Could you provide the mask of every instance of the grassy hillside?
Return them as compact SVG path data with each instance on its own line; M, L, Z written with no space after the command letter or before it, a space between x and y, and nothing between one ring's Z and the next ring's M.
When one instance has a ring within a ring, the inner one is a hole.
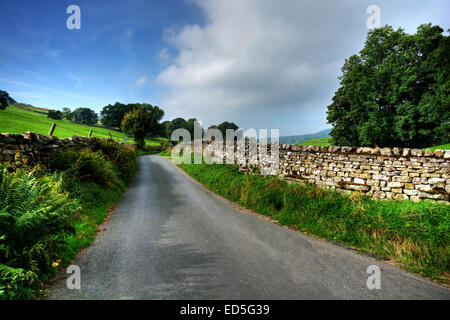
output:
M55 120L47 118L45 115L30 111L14 106L9 106L4 110L0 110L0 133L11 133L22 134L29 131L47 135L54 121L56 124L56 128L53 135L60 138L67 138L73 136L88 136L89 130L93 129L93 137L108 138L110 132L114 139L119 138L122 142L125 134L117 131L74 123L67 120ZM145 140L147 145L159 145L158 141ZM132 139L129 140L131 143Z
M329 128L316 133L310 134L301 135L293 136L289 136L279 137L279 142L281 143L292 144L296 144L301 143L308 140L315 139L326 138L330 136L329 133L331 132L331 128Z
M331 138L323 138L319 139L314 139L308 140L298 144L299 145L304 146L302 145L325 146L331 146ZM433 151L439 149L446 150L450 149L450 143L448 144L430 147L431 151ZM427 148L422 149L425 151Z
M308 140L298 144L298 145L305 146L311 145L316 146L331 146L330 139L332 138L321 138L319 139L314 139Z
M20 107L19 108L35 112L43 114L48 114L49 109L43 108L34 107L34 106L26 104L16 102L16 103L12 104L16 107Z
M436 146L434 146L430 148L432 152L433 151L439 149L443 150L447 150L450 149L450 143L447 143L447 144Z

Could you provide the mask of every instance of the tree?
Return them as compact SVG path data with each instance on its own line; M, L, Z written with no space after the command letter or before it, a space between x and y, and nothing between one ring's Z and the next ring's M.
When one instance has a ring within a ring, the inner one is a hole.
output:
M150 133L151 129L151 123L152 121L150 113L144 108L136 108L131 111L125 115L122 121L121 126L122 131L127 134L134 138L135 141L139 148L144 148L145 144L144 138Z
M236 123L230 122L225 121L218 125L217 128L222 134L223 135L223 139L226 139L226 131L227 129L231 129L236 130L240 128L235 124Z
M165 121L161 123L160 126L159 136L167 138L170 138L171 133L170 130L170 126L171 122L169 121Z
M72 113L70 109L66 107L65 107L61 109L63 110L62 111L63 117L64 117L68 120L71 120L72 117L71 116Z
M181 127L186 130L189 131L191 138L192 139L194 139L195 129L197 125L197 129L203 134L203 130L198 122L196 118L191 118L189 119L183 123Z
M92 110L88 108L78 108L73 111L71 115L74 121L78 123L87 124L96 124L98 121L98 117L96 113Z
M63 118L63 113L61 111L57 110L56 111L54 110L49 110L47 116L47 118L50 118L56 120L62 120Z
M186 120L182 118L177 118L173 120L172 120L169 127L169 135L168 133L169 139L171 136L173 131L177 129L183 128L185 126L186 122Z
M1 90L0 91L0 110L2 110L6 109L7 106L16 102L16 101L9 96L8 92Z
M358 55L354 55L345 60L340 79L340 86L334 95L332 104L328 106L327 119L334 126L330 134L337 145L362 146L376 146L424 147L450 142L450 40L439 26L427 24L418 27L416 34L408 35L401 28L395 31L389 26L374 29L369 32L365 45Z
M153 106L149 104L136 104L137 108L142 108L148 112L150 116L150 121L149 125L150 127L148 135L152 137L158 136L161 130L161 126L158 122L163 118L164 114L164 111L160 108L157 106Z
M102 117L101 121L104 126L111 127L120 127L125 114L129 113L137 105L133 104L127 104L127 105L117 102L113 105L110 104L104 107L100 113Z
M151 130L148 135L154 136L159 135L161 130L159 122L164 115L164 111L157 106L153 106L150 104L142 103L144 104L138 103L124 104L117 102L113 105L108 105L104 107L100 113L102 117L101 121L104 126L111 127L115 127L120 128L125 115L133 110L137 108L142 108L146 109L149 113L151 118L150 122L151 122L150 126Z

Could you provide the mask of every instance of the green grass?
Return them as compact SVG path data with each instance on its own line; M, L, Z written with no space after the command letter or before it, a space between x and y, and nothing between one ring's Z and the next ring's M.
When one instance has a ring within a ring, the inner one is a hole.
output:
M79 197L78 202L82 208L79 214L79 219L74 223L75 233L67 235L64 239L65 244L61 250L61 254L60 258L62 262L62 266L68 265L80 249L88 247L92 242L97 231L101 231L97 226L106 220L111 209L119 200L126 188L126 183L123 182L111 188L106 188L95 183L89 182L79 182L76 186Z
M330 140L332 139L330 138L321 138L317 139L314 139L308 140L298 144L298 145L303 146L313 145L314 146L331 146Z
M447 150L449 150L450 148L450 143L446 144L437 146L430 147L429 149L432 151L434 151L438 149ZM424 152L427 148L424 148L423 150Z
M311 185L292 183L276 177L246 175L239 172L237 166L216 164L188 165L183 164L179 166L211 190L254 211L278 220L282 224L313 235L334 240L366 251L379 256L389 257L400 266L408 270L445 283L449 283L450 214L449 205L429 201L414 203L403 201L384 201L374 200L356 193L351 196L344 196L337 192Z
M21 104L19 102L19 106L22 106L20 107L25 108L29 110L43 113L47 114L48 113L48 109L42 108L37 108L29 105Z
M4 110L0 110L0 133L11 133L22 134L29 131L47 135L51 127L52 123L56 123L56 127L53 135L59 138L68 138L72 136L88 136L89 130L93 130L92 137L109 138L109 131L115 140L117 138L123 142L123 137L127 135L120 132L103 128L90 126L79 124L66 120L55 120L47 118L45 115L29 111L13 106L9 106ZM163 138L160 138L152 140L146 140L146 145L153 146L159 145ZM129 143L134 141L130 138Z
M316 139L308 140L298 144L298 145L302 146L306 146L310 145L315 146L331 146L331 138L319 138L321 139ZM446 150L450 149L450 143L446 144L437 146L430 147L430 151L434 151L438 149ZM424 151L428 148L424 148L423 151Z

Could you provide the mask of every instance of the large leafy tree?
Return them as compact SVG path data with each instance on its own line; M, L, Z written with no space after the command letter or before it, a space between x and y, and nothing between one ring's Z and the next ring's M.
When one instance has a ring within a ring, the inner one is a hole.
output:
M236 130L240 128L234 123L232 122L225 121L218 125L217 128L222 133L223 137L223 139L226 139L226 131L227 129L231 129Z
M71 120L72 119L71 117L72 113L70 109L71 108L65 107L63 107L62 110L63 118L64 116L67 120Z
M121 124L121 128L123 132L133 137L138 147L142 148L145 144L144 140L146 136L150 133L151 127L151 118L150 113L143 108L135 108L124 116Z
M161 124L158 122L164 117L164 111L157 106L153 106L149 104L134 104L134 108L128 113L124 117L121 123L121 127L123 132L132 136L135 140L139 147L143 147L145 138L159 135L161 131Z
M88 108L77 108L72 112L71 116L73 120L74 121L78 123L87 124L96 124L98 121L98 117L96 113L92 110Z
M0 90L0 110L4 110L9 105L15 103L15 100L10 97L7 91Z
M402 29L394 30L389 26L374 29L369 32L365 45L358 55L354 55L345 60L340 79L340 86L334 95L332 104L328 106L327 119L334 126L330 134L337 145L368 146L388 146L425 147L450 141L450 40L439 26L426 24L418 27L416 34L406 34Z
M126 114L132 110L135 105L133 104L124 104L117 102L113 105L110 104L106 106L101 110L100 114L102 118L101 121L104 126L111 127L120 127L122 120Z
M49 110L47 116L47 118L50 118L56 120L62 120L63 118L63 113L61 111L57 110Z
M121 127L122 120L124 119L125 115L135 109L139 108L143 108L147 110L150 114L151 118L151 130L150 135L153 136L159 135L161 129L158 123L164 115L164 111L157 106L153 106L150 104L132 103L128 104L124 104L117 102L113 105L109 105L104 107L101 112L102 120L101 118L102 124L108 127Z
M167 138L170 138L171 133L170 130L170 126L171 122L169 121L165 121L160 124L160 129L159 136Z
M186 125L186 120L182 118L177 118L172 120L169 126L169 135L168 133L169 139L172 134L173 131L177 129L184 128Z

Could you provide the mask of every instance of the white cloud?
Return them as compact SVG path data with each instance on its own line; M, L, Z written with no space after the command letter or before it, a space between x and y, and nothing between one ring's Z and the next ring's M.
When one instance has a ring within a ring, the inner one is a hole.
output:
M142 76L134 82L134 86L139 87L145 85L147 82L147 78L144 76Z
M233 121L245 128L281 128L281 134L298 134L316 131L329 127L326 123L326 109L337 87L340 70L345 58L361 50L367 32L366 21L367 17L366 10L371 1L355 1L347 0L335 1L313 0L309 1L291 0L194 0L195 4L202 10L206 18L206 26L187 25L178 33L170 29L164 31L164 39L179 52L172 63L158 75L158 81L167 87L167 92L161 104L167 112L167 118L181 116L188 118L195 117L207 125L224 121ZM401 21L384 21L382 12L382 23L401 27ZM410 14L407 18L420 24L428 21L413 18ZM382 10L386 9L389 1L380 0Z

